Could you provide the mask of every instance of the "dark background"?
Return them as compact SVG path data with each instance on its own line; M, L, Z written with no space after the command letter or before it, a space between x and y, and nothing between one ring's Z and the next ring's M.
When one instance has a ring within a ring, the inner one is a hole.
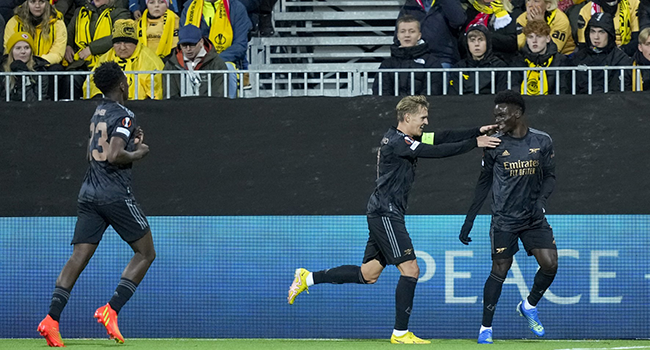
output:
M147 215L362 215L374 184L377 147L385 131L396 123L394 109L399 97L368 97L349 98L189 99L165 101L134 101L126 104L135 112L152 152L134 166L134 188L136 197ZM638 93L589 96L526 97L529 126L548 132L554 140L557 165L557 186L548 206L548 214L650 214L650 203L647 199L649 181L647 95ZM95 100L73 102L5 103L0 110L0 163L0 216L76 216L76 197L86 169L85 149L89 131L89 121L96 104ZM410 197L409 214L464 214L470 204L481 161L481 150L474 150L467 154L447 159L420 159L416 181ZM430 130L477 126L492 123L493 96L455 96L451 97L430 97Z

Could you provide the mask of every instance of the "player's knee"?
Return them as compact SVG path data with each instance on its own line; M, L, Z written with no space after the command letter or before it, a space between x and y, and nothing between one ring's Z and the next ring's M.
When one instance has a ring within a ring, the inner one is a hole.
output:
M155 249L151 249L150 251L145 252L145 254L143 254L144 259L150 264L154 261L156 257L156 253Z
M367 284L375 284L378 280L378 276L374 276L370 278L367 278L364 276L362 277L366 285Z
M494 274L497 276L505 278L511 266L512 262L512 258L508 259L503 259L495 260L493 261L492 272Z
M418 265L416 261L414 260L410 262L402 265L401 274L408 277L418 278L420 274L420 270Z
M556 275L558 267L558 262L556 261L550 261L540 266L540 269L544 274L549 275Z

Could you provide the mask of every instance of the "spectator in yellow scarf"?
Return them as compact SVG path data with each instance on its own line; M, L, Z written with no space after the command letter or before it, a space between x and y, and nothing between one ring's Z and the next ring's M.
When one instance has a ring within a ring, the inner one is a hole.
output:
M154 71L163 70L164 65L161 59L151 50L138 41L137 28L135 21L130 20L119 20L114 23L112 35L113 48L99 58L96 67L103 62L114 61L126 72L141 71ZM132 100L136 99L140 100L147 99L162 99L162 76L159 74L153 74L153 88L152 83L151 74L138 74L136 79L136 74L131 73L127 73L129 88L129 99ZM102 94L96 86L91 78L90 98ZM87 87L84 83L84 97L88 97Z
M138 36L141 43L152 50L166 63L173 49L178 44L179 22L179 17L173 11L169 9L169 0L147 0L147 8L139 20L138 25Z
M27 0L25 3L17 7L14 11L15 14L7 23L4 35L4 45L7 50L7 42L12 35L18 32L28 32L34 39L34 50L33 54L46 60L50 64L57 64L61 62L65 53L67 38L67 29L62 19L62 15L46 0Z

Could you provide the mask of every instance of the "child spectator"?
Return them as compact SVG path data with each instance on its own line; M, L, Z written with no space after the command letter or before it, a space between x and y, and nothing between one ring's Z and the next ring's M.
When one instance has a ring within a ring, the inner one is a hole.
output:
M453 68L471 68L504 67L508 66L504 62L493 54L492 49L492 43L489 30L482 24L473 24L469 28L464 38L463 42L465 49L468 53L468 57L459 61ZM478 94L492 94L492 76L490 71L481 71L479 72L463 72L462 90L461 90L458 72L450 73L450 94L458 94L462 91L463 94L474 94L476 90L476 76L478 73ZM507 88L507 72L497 72L495 75L495 93Z
M138 23L138 35L140 43L152 50L165 62L171 54L172 50L178 43L179 17L172 11L168 7L168 0L147 0L147 8L142 15Z
M469 6L466 12L467 18L464 28L466 33L470 26L477 24L481 24L490 30L493 50L495 55L508 64L516 54L518 50L517 39L517 24L514 19L522 12L514 10L509 0L469 0Z

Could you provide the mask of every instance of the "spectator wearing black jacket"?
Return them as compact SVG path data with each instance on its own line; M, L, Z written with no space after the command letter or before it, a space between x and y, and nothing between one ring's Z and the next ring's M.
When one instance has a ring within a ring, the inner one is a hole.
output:
M47 61L33 54L34 41L30 34L26 32L16 32L7 40L7 53L0 58L0 66L4 72L42 72L46 70ZM39 100L39 87L41 88L40 93L40 98L47 99L48 85L47 79L41 79L41 84L39 85L37 76L33 75L7 76L0 80L0 99L5 101L7 83L4 79L8 79L9 97L10 101L23 101L32 102Z
M634 66L650 66L650 28L644 28L639 35L638 50L632 57ZM632 73L632 87L633 91L646 91L650 90L650 70L644 69L635 69Z
M589 21L585 31L585 46L581 47L577 54L573 57L572 66L586 66L590 67L603 66L615 67L616 66L632 66L632 59L623 52L616 44L616 37L612 15L604 12L600 12L593 15ZM600 93L605 92L604 81L604 70L591 70L591 85L592 93ZM589 93L589 78L588 71L578 70L576 73L576 85L577 93ZM620 70L607 70L608 78L607 92L620 91L621 82L620 77ZM624 72L624 88L627 92L631 90L631 71L628 70Z
M492 51L492 42L489 30L482 24L475 24L470 26L464 37L463 43L466 51L468 52L468 57L459 61L454 67L457 68L472 68L507 67L506 63L494 55ZM476 93L477 89L479 94L491 94L493 82L495 90L494 93L507 89L507 72L496 72L494 82L492 80L492 75L490 71L471 72L462 72L463 81L459 81L459 73L450 73L450 94L458 94L462 91L463 94L472 94ZM476 85L476 76L478 73L478 87Z
M403 69L442 68L440 60L428 51L428 45L421 39L420 22L414 17L407 14L398 19L396 31L398 43L391 46L391 57L381 62L380 69ZM398 95L419 95L428 93L428 82L427 73L423 72L405 73L398 73L398 80L395 82L395 72L376 74L373 86L373 94L379 94L380 89L382 95L395 95L396 85ZM442 82L441 73L431 73L431 95L438 95L442 94Z
M440 59L441 63L444 68L451 68L460 58L460 54L458 46L458 39L463 32L463 26L466 21L466 14L464 9L459 0L436 0L431 6L429 1L425 0L407 0L400 13L400 18L404 15L412 15L420 21L421 25L422 39L427 43L430 52Z
M487 27L491 34L493 50L494 54L506 63L510 63L517 54L518 50L517 35L517 24L516 20L522 12L519 8L514 8L509 0L467 0L466 21L463 30L467 31L471 25L477 24L481 24Z

